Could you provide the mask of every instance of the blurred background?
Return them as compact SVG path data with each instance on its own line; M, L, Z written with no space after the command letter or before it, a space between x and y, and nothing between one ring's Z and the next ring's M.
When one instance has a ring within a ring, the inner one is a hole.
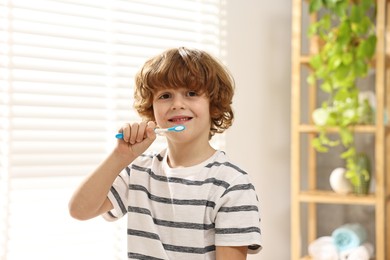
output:
M236 118L233 126L223 135L213 138L213 146L225 150L231 159L249 173L259 196L262 218L263 250L248 259L290 259L290 176L289 172L290 140L290 72L291 2L281 0L271 1L257 0L235 1L211 0L170 0L166 1L150 0L98 0L0 0L0 260L38 259L124 259L126 254L125 222L109 223L100 218L84 222L73 220L68 213L67 204L72 192L85 175L95 168L113 146L113 135L123 122L136 121L138 117L132 109L132 90L134 74L147 59L168 48L182 46L201 48L208 51L223 61L235 76L236 94L233 104ZM161 139L150 149L159 149L165 145Z

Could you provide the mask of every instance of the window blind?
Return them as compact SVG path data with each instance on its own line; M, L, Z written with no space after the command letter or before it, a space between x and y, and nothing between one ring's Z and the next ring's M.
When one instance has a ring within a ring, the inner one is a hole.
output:
M123 123L138 120L138 116L132 108L132 89L135 73L147 59L168 48L182 46L201 48L222 59L224 55L223 26L224 3L220 0L137 0L0 0L0 260L38 259L124 259L126 255L126 229L123 221L108 223L98 218L83 223L69 218L67 204L71 194L82 178L96 167L114 145L113 135ZM223 136L216 136L213 141L215 148L223 148ZM150 149L159 150L165 145L162 138Z

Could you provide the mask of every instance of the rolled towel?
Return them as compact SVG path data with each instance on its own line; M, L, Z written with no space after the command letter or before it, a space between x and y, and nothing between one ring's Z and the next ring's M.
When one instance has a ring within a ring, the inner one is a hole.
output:
M359 246L364 242L365 242L367 236L366 231L360 224L350 223L352 224L346 224L336 229L332 232L332 236L335 245L340 252L348 249L355 248Z
M346 250L342 252L340 252L340 260L369 260L372 256L373 258L374 249L372 244L370 243L365 243L360 246L356 248Z
M329 236L323 236L325 237L320 237L315 240L309 244L308 251L311 258L311 259L316 260L338 260L338 252L336 247L333 242L333 238Z

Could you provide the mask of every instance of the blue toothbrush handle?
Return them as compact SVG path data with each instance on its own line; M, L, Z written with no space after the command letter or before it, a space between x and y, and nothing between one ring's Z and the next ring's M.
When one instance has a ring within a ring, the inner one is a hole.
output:
M184 130L185 128L185 126L183 125L176 125L176 126L168 128L155 128L154 131L157 134L161 134L161 133L170 131L173 132L180 132ZM118 139L123 139L123 133L118 133L114 136Z
M124 135L123 137L123 133L118 133L114 136L118 139L123 139ZM156 131L155 130L155 132L156 132Z

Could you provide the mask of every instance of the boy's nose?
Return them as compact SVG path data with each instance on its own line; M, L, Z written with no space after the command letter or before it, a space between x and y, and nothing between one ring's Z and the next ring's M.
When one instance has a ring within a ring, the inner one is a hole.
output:
M172 108L173 110L180 109L184 109L185 107L185 102L184 98L180 95L175 95L175 97L173 99Z

